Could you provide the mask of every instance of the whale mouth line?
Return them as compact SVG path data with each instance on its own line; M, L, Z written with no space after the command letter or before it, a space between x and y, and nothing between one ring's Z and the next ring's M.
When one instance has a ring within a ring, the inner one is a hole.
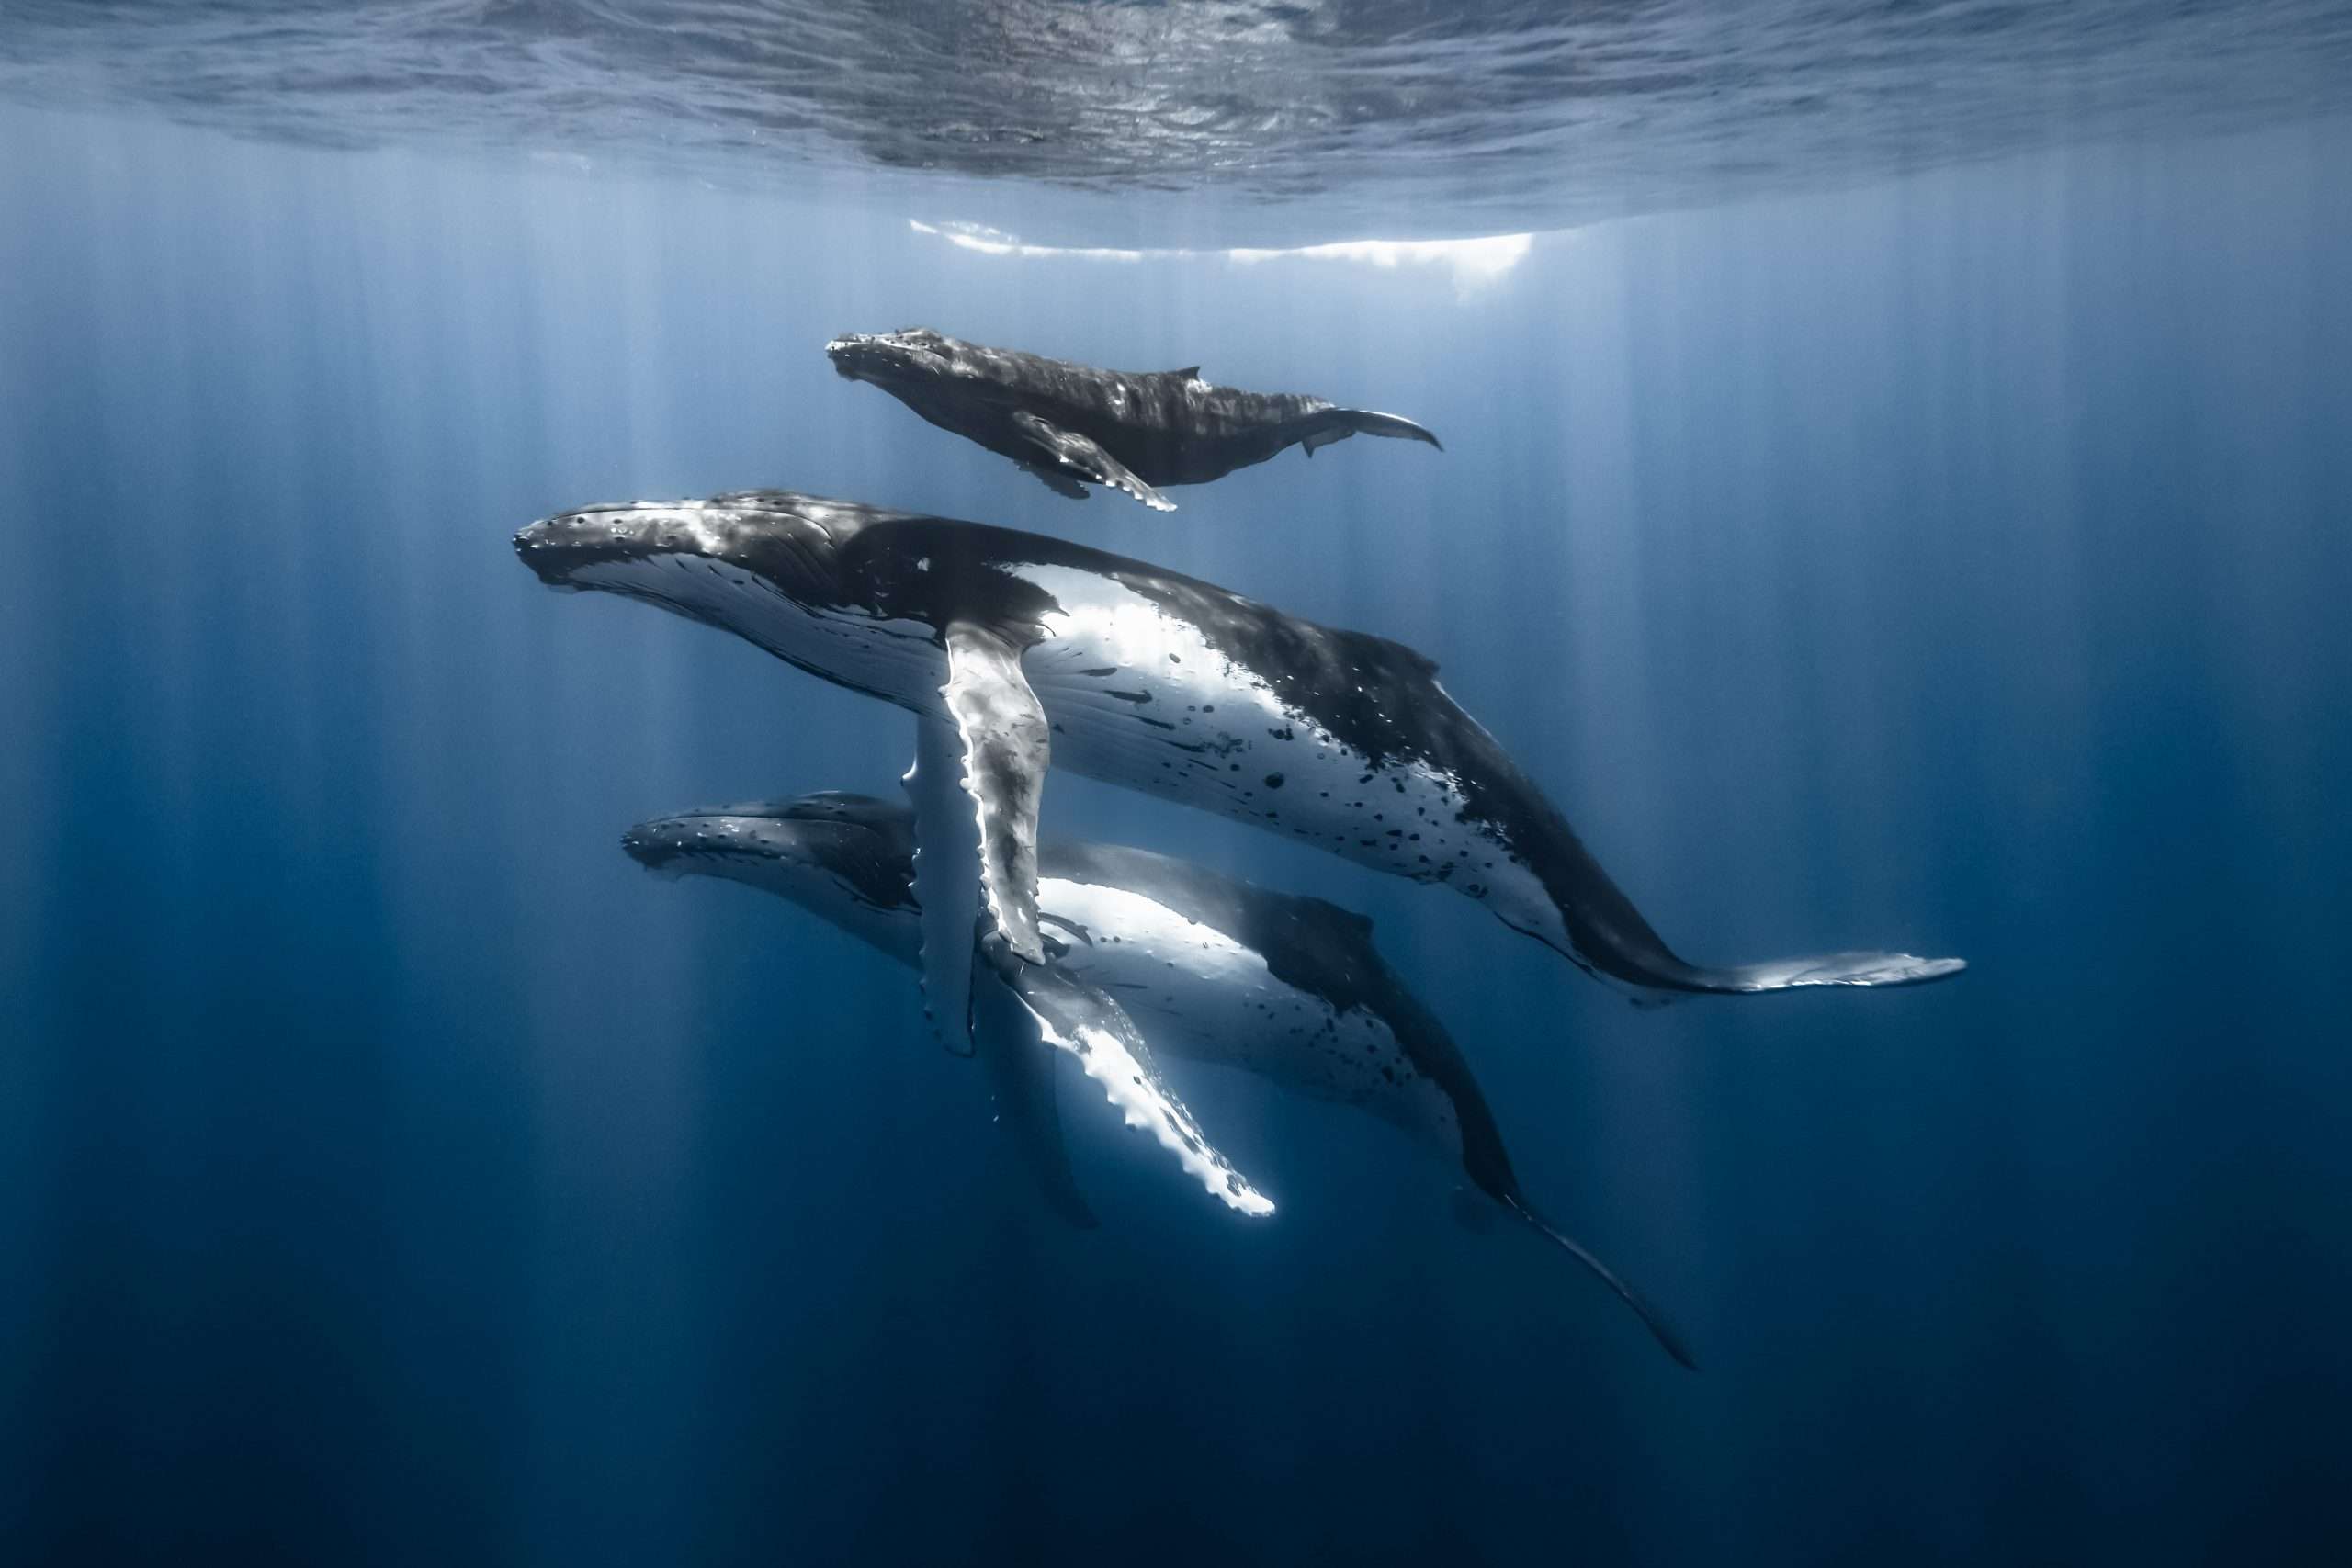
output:
M945 344L887 333L846 333L829 340L824 349L837 374L845 378L879 382L895 373L903 377L948 374L954 369L954 359Z
M854 336L831 338L825 345L825 352L836 374L846 379L860 379L856 362L861 350L869 346L870 339Z

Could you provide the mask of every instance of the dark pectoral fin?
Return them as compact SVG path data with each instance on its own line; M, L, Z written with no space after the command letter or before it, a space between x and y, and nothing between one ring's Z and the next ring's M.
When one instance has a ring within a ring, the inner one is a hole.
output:
M1022 462L1019 466L1048 488L1059 494L1071 499L1085 500L1089 493L1082 484L1064 472L1035 463Z
M1013 953L1033 964L1045 961L1036 912L1038 818L1050 752L1048 725L1041 704L1022 672L1019 649L1001 633L960 620L946 629L950 677L941 692L961 742L961 781L977 822L980 888L992 925Z
M1234 1210L1250 1215L1269 1215L1274 1208L1204 1136L1186 1107L1160 1079L1145 1040L1125 1010L1105 993L1075 978L1058 966L1020 964L991 939L981 945L991 966L1028 1011L1044 1043L1075 1056L1089 1077L1100 1084L1128 1126L1147 1131L1210 1193Z
M1093 1229L1099 1224L1072 1172L1060 1122L1054 1076L1056 1055L1042 1044L1034 1015L1008 987L983 972L974 990L975 1041L992 1090L1001 1122L1013 1139L1017 1153L1042 1196L1057 1216L1077 1229Z
M1023 435L1064 470L1104 486L1119 489L1154 510L1175 511L1174 503L1127 468L1092 439L1063 429L1026 411L1015 413L1012 421Z
M925 716L916 719L916 761L902 781L913 806L915 818L914 892L920 909L922 985L927 1014L943 1043L959 1056L973 1054L970 1011L973 945L981 894L982 861L979 824L972 796L965 786L965 744L956 726L947 720Z

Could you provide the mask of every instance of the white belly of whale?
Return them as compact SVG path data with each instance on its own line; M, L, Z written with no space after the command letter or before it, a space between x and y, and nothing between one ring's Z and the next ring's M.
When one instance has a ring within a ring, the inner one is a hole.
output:
M1040 908L1054 937L1069 947L1056 962L1119 1001L1151 1043L1170 1056L1238 1069L1310 1099L1363 1109L1409 1132L1445 1159L1460 1158L1459 1133L1451 1099L1418 1070L1385 1021L1362 1008L1341 1009L1274 976L1262 956L1214 928L1190 920L1142 893L1048 877L1040 884Z
M1198 628L1111 579L1073 568L1031 564L1007 568L1047 592L1057 603L1021 667L1048 714L1052 762L1081 774L1250 822L1390 874L1449 885L1527 929L1540 929L1551 907L1538 882L1483 821L1463 819L1464 795L1455 778L1417 761L1374 763L1209 643ZM649 600L731 630L805 671L921 713L939 714L947 662L935 628L924 622L801 605L751 571L703 556L675 552L581 568L573 583Z
M939 689L946 675L945 652L929 624L849 611L814 609L796 603L756 574L723 561L688 553L666 553L582 567L572 575L574 584L657 602L695 619L730 629L780 659L830 680L922 712L940 712Z
M1026 565L1018 571L1055 596L1059 611L1046 617L1046 637L1025 653L1023 670L1048 712L1054 763L1103 782L1145 790L1263 827L1386 873L1425 882L1443 882L1481 901L1500 891L1507 908L1548 906L1539 886L1484 823L1461 819L1465 798L1455 779L1418 761L1374 763L1306 715L1285 704L1266 682L1212 646L1196 627L1115 581L1069 568Z

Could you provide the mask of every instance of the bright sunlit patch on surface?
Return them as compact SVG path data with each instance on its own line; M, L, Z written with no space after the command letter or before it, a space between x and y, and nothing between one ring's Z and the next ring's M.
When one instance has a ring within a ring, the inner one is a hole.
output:
M1289 249L1236 249L1224 253L1236 262L1246 264L1289 259L1324 260L1362 263L1390 269L1409 265L1449 266L1457 292L1465 295L1498 280L1518 265L1531 248L1533 236L1528 232L1454 240L1421 241L1359 240Z
M1410 265L1449 268L1457 295L1464 297L1500 279L1519 265L1532 246L1532 233L1517 233L1453 240L1358 240L1290 248L1237 248L1221 250L1068 247L1031 244L999 231L976 225L955 223L932 224L910 220L914 231L938 236L962 248L986 254L1136 263L1147 259L1219 258L1243 265L1292 260L1350 262L1393 269Z
M934 225L910 219L910 227L918 232L940 236L961 248L987 254L1043 258L1052 257L1137 263L1148 256L1166 256L1202 254L1184 251L1150 251L1101 247L1063 247L1029 244L1001 231L983 226L954 222Z

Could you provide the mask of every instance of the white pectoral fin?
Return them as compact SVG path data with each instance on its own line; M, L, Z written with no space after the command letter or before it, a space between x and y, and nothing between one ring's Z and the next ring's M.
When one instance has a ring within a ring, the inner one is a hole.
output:
M1159 491L1140 479L1091 438L1061 428L1026 411L1015 413L1012 421L1026 439L1064 469L1078 476L1123 491L1156 511L1174 511L1176 505Z
M1036 920L1037 840L1040 803L1050 756L1048 725L1042 705L1022 672L1019 649L1004 635L972 623L957 620L945 629L950 677L941 692L961 745L960 777L967 816L975 824L978 886L993 927L1014 953L1035 965L1046 959ZM920 886L921 858L917 859L919 887L928 933L933 915L930 900ZM972 933L968 918L964 930L967 966ZM919 804L918 842L924 827Z
M965 743L953 723L925 716L916 719L916 761L902 781L915 813L914 892L920 909L922 985L927 1014L943 1043L956 1055L972 1055L971 1006L974 931L981 894L980 829L965 781Z
M1014 1141L1016 1153L1046 1201L1057 1216L1077 1229L1093 1229L1099 1224L1072 1172L1060 1122L1054 1077L1055 1055L1041 1047L1035 1016L1009 987L984 972L974 989L975 1041L993 1094L1000 1122Z
M989 962L1030 1015L1044 1043L1074 1056L1089 1077L1100 1084L1128 1126L1147 1131L1212 1195L1238 1213L1256 1216L1272 1214L1274 1206L1205 1139L1188 1110L1160 1078L1145 1040L1125 1010L1105 993L1075 978L1058 966L1022 964L990 944Z

